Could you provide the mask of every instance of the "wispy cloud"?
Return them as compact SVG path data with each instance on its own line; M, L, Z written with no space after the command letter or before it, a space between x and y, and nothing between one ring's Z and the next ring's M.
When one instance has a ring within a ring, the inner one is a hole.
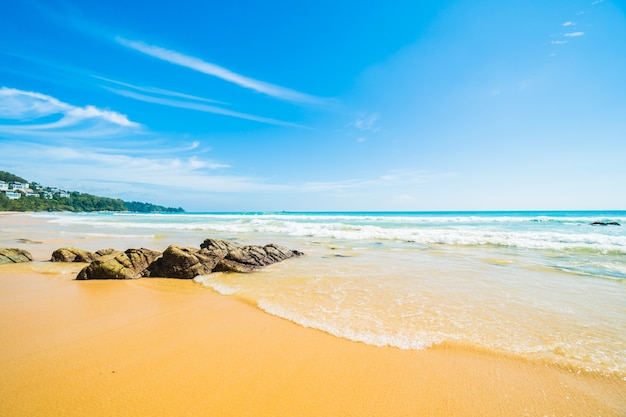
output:
M140 125L129 120L127 116L110 110L101 109L91 105L81 107L65 103L55 98L41 93L2 87L0 91L0 118L13 121L7 124L0 124L0 132L15 134L28 135L35 132L39 135L56 135L90 137L107 135L116 132L131 130L136 130ZM57 116L56 120L49 121L49 117Z
M228 69L192 56L186 55L179 52L152 45L139 41L129 40L122 37L116 37L116 41L120 44L126 47L158 59L203 73L260 93L283 100L294 102L310 104L326 104L330 100L311 95L287 88L251 78L234 72Z
M362 114L352 123L356 128L363 131L377 131L381 129L378 125L378 121L380 118L380 113L373 113L371 114Z
M178 92L169 90L152 87L143 87L128 83L103 77L95 75L91 75L95 78L109 83L114 84L125 87L135 90L147 93L180 98L187 99L195 101L219 104L224 105L228 105L229 103L188 94Z
M584 35L585 33L586 32L578 31L577 32L573 32L567 33L564 34L565 37L579 37Z
M556 34L550 35L554 38L548 43L555 46L567 44L572 39L584 36L586 32L580 31L574 31L578 23L572 20L568 20L561 23L561 26L567 30L570 30L570 32L564 33L563 32ZM557 55L555 51L551 52L550 56L555 56ZM581 15L580 13L577 15Z
M93 166L98 166L103 170L110 170L108 177L115 177L117 172L121 174L120 179L135 180L139 178L128 179L128 175L141 175L144 181L152 176L171 175L175 172L179 174L202 170L219 170L231 167L227 164L223 164L208 160L202 160L195 156L184 157L180 156L152 157L127 155L113 150L105 151L86 148L79 150L63 147L45 147L45 153L48 158L53 158L58 161L73 162L80 164L87 164ZM146 177L146 172L151 175ZM167 151L161 153L166 155Z
M394 170L375 178L355 179L321 182L307 182L297 189L303 192L318 192L322 191L331 192L343 192L347 190L366 189L373 187L384 187L386 188L394 186L406 187L412 185L425 182L434 177L434 175L419 171L407 170Z
M145 102L173 107L182 108L223 115L267 124L301 128L307 128L304 126L270 118L243 113L230 110L211 105L201 103L176 100L160 97L150 96L130 91L105 87L110 91L116 94L126 97Z
M265 191L284 189L284 186L268 183L262 179L244 176L219 174L219 171L231 166L210 160L204 160L192 155L169 155L165 148L160 156L134 156L118 152L117 150L97 150L88 146L80 149L55 145L37 144L30 146L28 155L18 151L24 146L18 142L4 143L0 140L0 152L13 154L17 157L10 162L16 166L28 166L29 176L33 179L39 178L50 184L80 191L100 188L99 184L108 183L113 185L107 194L117 196L123 190L137 196L147 189L152 189L154 194L165 200L172 200L174 194L186 191L195 193L214 192L227 193ZM63 166L62 170L50 170L49 166Z

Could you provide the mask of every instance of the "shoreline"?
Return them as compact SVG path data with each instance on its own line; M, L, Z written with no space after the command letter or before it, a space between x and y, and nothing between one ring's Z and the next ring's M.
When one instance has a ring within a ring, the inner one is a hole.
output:
M624 416L626 412L626 380L614 375L576 371L511 354L446 343L423 350L404 350L393 347L379 347L340 338L316 329L307 328L265 312L251 302L237 296L222 295L191 280L145 278L140 280L78 281L73 279L85 264L48 263L51 250L75 241L80 248L102 247L100 238L62 234L55 228L45 236L40 229L43 220L26 213L13 213L16 217L2 216L0 223L0 247L20 247L31 251L36 261L22 264L0 265L0 328L4 329L0 349L0 368L5 372L0 382L0 416L46 416L170 415L271 416L367 415L386 416L413 415L446 416ZM107 240L132 248L132 238L116 237Z
M0 324L5 331L0 351L0 366L4 371L0 400L0 415L10 416L200 415L265 416L373 415L492 416L527 415L584 415L621 416L626 409L626 401L620 396L626 389L626 381L592 374L577 374L557 367L530 363L521 359L447 345L416 351L371 346L338 338L317 330L303 327L263 312L243 300L218 294L191 281L160 279L117 281L75 281L72 276L83 265L59 266L38 264L34 270L23 265L0 266Z

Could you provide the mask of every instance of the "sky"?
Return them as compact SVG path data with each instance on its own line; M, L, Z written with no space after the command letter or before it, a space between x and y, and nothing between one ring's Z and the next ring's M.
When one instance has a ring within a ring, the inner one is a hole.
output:
M198 0L150 1L8 0L0 14L0 169L48 186L105 196L185 208L191 211L425 211L508 210L626 210L626 7L623 2L607 0L394 0L378 1L360 0L300 2L283 0L222 2Z

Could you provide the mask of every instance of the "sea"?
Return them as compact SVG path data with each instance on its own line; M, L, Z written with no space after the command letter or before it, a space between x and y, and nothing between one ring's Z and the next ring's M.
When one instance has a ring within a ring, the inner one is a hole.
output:
M206 238L222 238L245 244L277 243L306 254L249 274L218 273L194 278L199 290L210 290L246 300L267 313L338 337L371 345L420 350L441 346L454 346L507 355L541 363L563 367L575 373L590 372L626 378L626 211L550 211L540 212L298 212L143 214L119 213L33 213L48 224L32 235L50 242L57 240L87 249L145 247L162 251L169 243L197 247Z

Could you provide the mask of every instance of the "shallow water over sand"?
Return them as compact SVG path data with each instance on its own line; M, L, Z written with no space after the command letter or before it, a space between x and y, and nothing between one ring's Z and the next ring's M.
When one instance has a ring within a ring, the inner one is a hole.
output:
M451 343L519 355L529 359L561 364L575 371L596 371L626 376L626 286L618 282L540 268L528 263L525 257L495 249L442 247L435 250L407 250L372 248L329 249L309 247L305 258L287 262L250 276L212 275L196 279L224 294L235 294L254 301L261 309L308 327L317 328L338 336L379 346L388 345L406 349L423 349L439 343Z
M594 372L626 378L626 281L622 275L626 269L626 236L623 227L590 227L590 220L612 216L622 222L626 215L613 213L588 215L579 213L572 215L449 215L445 216L331 215L147 215L37 215L38 221L15 230L5 226L1 246L14 246L17 238L38 240L43 243L19 244L43 259L57 246L73 245L87 249L142 247L161 249L172 243L198 247L206 237L231 238L244 243L261 244L275 242L305 252L307 256L277 264L251 275L219 274L196 278L197 282L223 293L245 298L271 314L345 338L377 346L388 345L406 349L424 349L437 344L454 344L561 365L574 372Z

